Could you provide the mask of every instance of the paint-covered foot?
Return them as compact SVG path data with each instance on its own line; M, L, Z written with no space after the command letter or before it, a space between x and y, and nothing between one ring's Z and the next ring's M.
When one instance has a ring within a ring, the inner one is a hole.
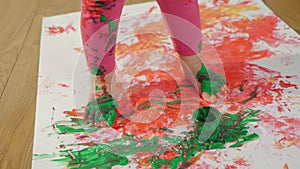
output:
M182 61L186 64L192 73L193 74L193 78L196 78L197 82L200 82L197 85L200 90L201 94L200 94L203 99L208 102L216 102L218 98L219 96L220 98L220 90L224 89L225 85L225 80L223 76L214 72L209 69L206 68L202 62L199 56L195 55L194 56L182 57L181 56Z
M111 81L113 74L113 72L104 76L102 75L92 75L91 78L91 98L87 105L85 110L85 114L84 118L85 122L93 126L101 127L112 126L117 116L117 109L116 111L117 106L116 102L110 94L110 87Z
M225 81L224 77L220 74L218 74L205 67L205 66L206 65L202 64L201 68L198 72L196 76L196 77L198 81L201 85L202 98L207 101L210 99L213 101L216 101L217 97L220 97L220 90L225 88ZM213 97L215 98L210 98Z
M117 111L116 109L117 105L115 101L110 94L107 93L109 92L105 92L104 94L96 98L91 99L88 104L85 111L85 122L87 123L98 127L99 126L104 127L108 126L112 126L117 116Z

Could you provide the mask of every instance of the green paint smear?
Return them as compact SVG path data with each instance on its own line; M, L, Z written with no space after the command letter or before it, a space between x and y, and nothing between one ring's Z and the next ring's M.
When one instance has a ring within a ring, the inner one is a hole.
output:
M218 74L207 68L206 68L204 64L202 64L201 68L198 72L196 77L201 84L201 91L204 92L208 93L210 95L214 95L212 94L218 93L220 92L220 88L225 85L225 78L220 74Z
M106 2L102 2L99 0L95 0L96 4L96 6L100 7L104 7L107 6Z
M90 123L95 122L107 121L109 126L113 126L112 125L117 117L116 109L117 105L114 99L108 94L105 95L97 98L91 99L87 106L85 113L88 117L88 119ZM55 123L54 126L58 131L58 134L64 134L69 133L67 134L76 133L92 133L102 128L100 127L91 127L84 122L83 120L75 118L71 118L71 121L60 121Z
M138 152L148 152L157 151L160 146L158 137L155 136L150 139L144 138L140 140L135 140L131 135L127 135L123 139L119 139L109 142L96 145L79 151L67 150L60 151L60 156L63 158L56 159L51 161L58 162L68 162L68 167L74 169L78 169L101 168L110 168L116 165L121 165L123 166L128 164L128 159L125 157L128 156L133 155Z
M103 22L107 21L107 17L103 15L100 15L100 21Z
M116 165L120 165L124 166L128 164L128 157L137 154L135 153L150 152L157 153L164 150L174 152L176 152L176 156L169 160L161 159L159 155L155 156L147 162L152 162L152 168L158 169L165 165L172 169L175 169L179 167L187 167L191 164L190 160L201 151L207 150L242 147L247 142L257 139L259 137L256 133L248 134L248 125L249 123L258 121L257 116L260 111L255 111L251 109L247 109L236 114L222 114L216 109L212 107L203 107L193 111L192 118L194 122L194 131L185 132L185 136L184 137L164 135L161 141L155 136L150 139L146 138L136 139L133 135L127 134L121 139L118 139L105 143L98 144L81 150L80 151L71 149L60 151L58 155L60 158L51 160L57 162L64 162L68 164L67 167L77 169L100 168L110 168ZM63 123L54 125L59 132L59 134L83 132L93 132L99 129L95 127L88 128L88 125L81 125L84 121L73 118L69 125L63 125ZM87 109L91 110L106 109L104 105L108 105L112 108L117 105L110 103L114 101L111 97L106 95L92 100L92 102L97 103ZM205 141L200 139L203 134L210 133ZM160 128L157 130L161 130L172 133L173 131L167 128ZM43 158L54 158L53 156L39 155ZM170 102L167 104L177 104L182 102L180 101ZM103 105L98 105L99 102Z
M100 97L96 98L90 100L85 111L85 115L89 117L88 118L89 123L107 121L109 126L113 126L112 125L117 117L116 109L117 105L117 104L113 98L112 97L112 96L107 93L107 94L104 95Z
M176 100L168 102L165 102L167 103L160 101L162 100L147 100L141 103L137 106L137 110L146 110L151 108L152 107L151 103L154 103L162 105L168 104L166 105L173 105L180 104L183 102L180 100Z
M69 155L73 157L67 157L62 159L54 160L52 161L61 162L68 162L68 163L67 167L73 169L80 169L103 168L110 168L116 165L119 165L124 166L128 164L128 160L126 157L114 154L115 153L107 152L91 151L90 154L81 155L79 150L79 152L73 152L73 153Z
M254 89L254 91L250 93L250 97L247 99L241 102L245 104L253 99L257 97L257 91L258 87L257 85Z
M55 125L55 127L59 132L59 134L72 133L85 132L89 133L97 131L99 129L96 127L87 127L85 128L76 126L76 127L69 126L65 125Z
M246 143L253 140L257 139L259 136L255 133L248 135L248 123L259 121L256 117L260 111L255 111L251 109L247 109L244 111L237 114L222 114L217 110L211 107L203 107L194 111L193 115L193 119L198 130L194 129L197 131L187 133L186 137L174 137L164 136L163 140L167 142L171 145L176 145L177 149L177 156L170 160L163 160L159 158L153 158L148 162L152 162L152 166L154 169L158 169L165 165L170 166L170 168L176 169L181 162L181 168L189 164L189 160L194 156L201 151L205 150L220 149L224 149L228 143L230 148L240 147ZM201 133L205 130L209 130L211 126L204 128L206 122L211 123L215 121L218 123L214 127L211 136L204 141L199 141L199 133Z
M33 154L33 160L37 160L46 159L53 158L57 157L57 154L53 153L51 154Z
M255 133L252 134L244 137L243 136L242 140L240 140L236 143L230 146L230 147L234 148L235 147L240 147L247 142L251 141L258 138L259 136Z
M91 74L99 76L103 76L106 71L106 69L102 66L98 67L96 63L98 62L95 62L95 64L92 68L91 70Z
M108 22L109 26L109 31L111 35L114 31L116 31L117 30L119 23L120 22L116 21L109 20Z
M201 40L198 46L199 53L200 51L201 53L203 45L202 40Z
M169 160L162 159L158 156L155 156L147 162L151 162L152 168L157 169L161 168L163 166L167 166L172 169L186 167L191 164L190 160L201 151L207 150L242 147L247 142L257 139L259 137L256 133L248 134L248 123L255 122L259 121L256 117L260 111L255 111L250 108L236 114L221 114L218 110L211 107L203 107L194 111L192 116L195 124L195 131L185 132L187 136L181 137L164 135L160 143L159 138L155 136L150 139L147 138L135 139L133 135L127 134L122 139L118 139L108 142L89 147L79 151L69 150L60 151L59 158L51 161L60 162L68 162L68 168L80 169L97 168L110 168L116 165L127 165L128 161L127 157L143 152L156 152L164 150L176 152L176 156ZM70 129L69 126L57 125L55 126L62 132L79 132L79 130ZM215 130L208 139L203 141L199 140L201 134L210 130L211 128ZM212 123L215 122L219 122L212 128L209 125L205 127L206 123ZM168 131L171 129L165 128L159 128L159 130Z
M166 132L173 133L173 130L172 130L168 128L159 128L159 130Z

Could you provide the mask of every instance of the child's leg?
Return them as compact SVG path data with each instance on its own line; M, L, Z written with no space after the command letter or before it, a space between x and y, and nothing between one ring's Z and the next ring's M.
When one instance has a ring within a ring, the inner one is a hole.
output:
M201 30L199 9L197 0L157 0L163 14L164 19L167 27L171 36L175 50L175 51L179 53L181 57L191 69L194 74L197 74L201 67L201 62L200 58L196 55L200 53L201 47ZM191 68L191 64L193 64Z
M200 17L199 8L197 0L157 0L164 18L166 24L172 39L175 50L180 54L181 58L187 65L191 70L195 78L202 66L202 63L199 54L201 50L202 43L201 38L201 32ZM205 100L214 102L217 98L215 96L211 96L206 92L202 91L201 95Z
M115 48L118 28L118 24L125 1L126 0L118 0L114 1L110 0L81 0L81 34L87 63L92 76L92 90L93 96L87 106L85 113L85 121L91 124L98 125L112 125L113 122L116 115L114 101L108 93L105 87L110 87L110 82L115 66ZM103 107L99 106L104 99L106 102L113 102L109 105L114 107ZM111 112L107 112L108 109Z
M118 23L125 1L126 0L118 0L114 1L110 0L100 0L102 1L94 0L81 0L81 31L83 43L85 51L86 58L88 66L92 74L97 75L107 74L113 71L115 66L115 47L118 27Z
M172 37L175 49L181 56L192 56L198 54L200 51L199 46L201 43L201 32L200 17L198 4L197 0L157 0L164 17L167 26Z

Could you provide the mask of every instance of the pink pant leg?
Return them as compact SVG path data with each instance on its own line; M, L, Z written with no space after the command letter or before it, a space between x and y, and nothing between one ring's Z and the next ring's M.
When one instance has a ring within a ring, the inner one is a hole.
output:
M191 56L196 54L200 52L201 48L201 32L200 17L198 4L197 0L157 0L170 34L172 38L173 44L176 51L182 56Z
M101 75L109 73L114 70L115 64L115 47L118 28L118 24L125 1L126 0L81 0L81 31L82 39L86 57L87 64L92 74Z

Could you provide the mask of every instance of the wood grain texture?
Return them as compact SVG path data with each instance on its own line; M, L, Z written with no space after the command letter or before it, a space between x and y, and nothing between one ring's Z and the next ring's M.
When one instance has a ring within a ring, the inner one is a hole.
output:
M0 106L1 114L0 112L1 125L0 132L3 137L2 137L0 145L0 169L13 169L30 168L31 164L33 137L34 126L35 108L38 72L39 50L42 17L75 11L79 11L80 1L62 0L52 1L46 0L42 0L40 6L36 14L26 37L18 59L12 71L12 75L8 80L7 85L0 101Z
M271 8L276 15L277 15L284 21L292 28L298 32L299 35L300 31L300 0L264 0L265 4Z
M0 92L1 97L0 100L0 132L1 136L0 147L0 169L29 169L31 165L34 123L36 98L39 54L40 34L42 17L61 14L70 12L79 11L80 7L80 0L22 0L18 1L4 0L0 0ZM300 29L300 18L298 10L300 0L290 0L286 1L280 0L265 0L270 7L284 20L299 33ZM127 0L127 4L142 2L147 2L152 0Z
M14 1L0 0L0 22L1 20L0 29L0 66L0 99L7 83L7 81L11 74L11 72L21 51L26 36L32 23L34 17L38 9L39 4L39 0L21 1Z

